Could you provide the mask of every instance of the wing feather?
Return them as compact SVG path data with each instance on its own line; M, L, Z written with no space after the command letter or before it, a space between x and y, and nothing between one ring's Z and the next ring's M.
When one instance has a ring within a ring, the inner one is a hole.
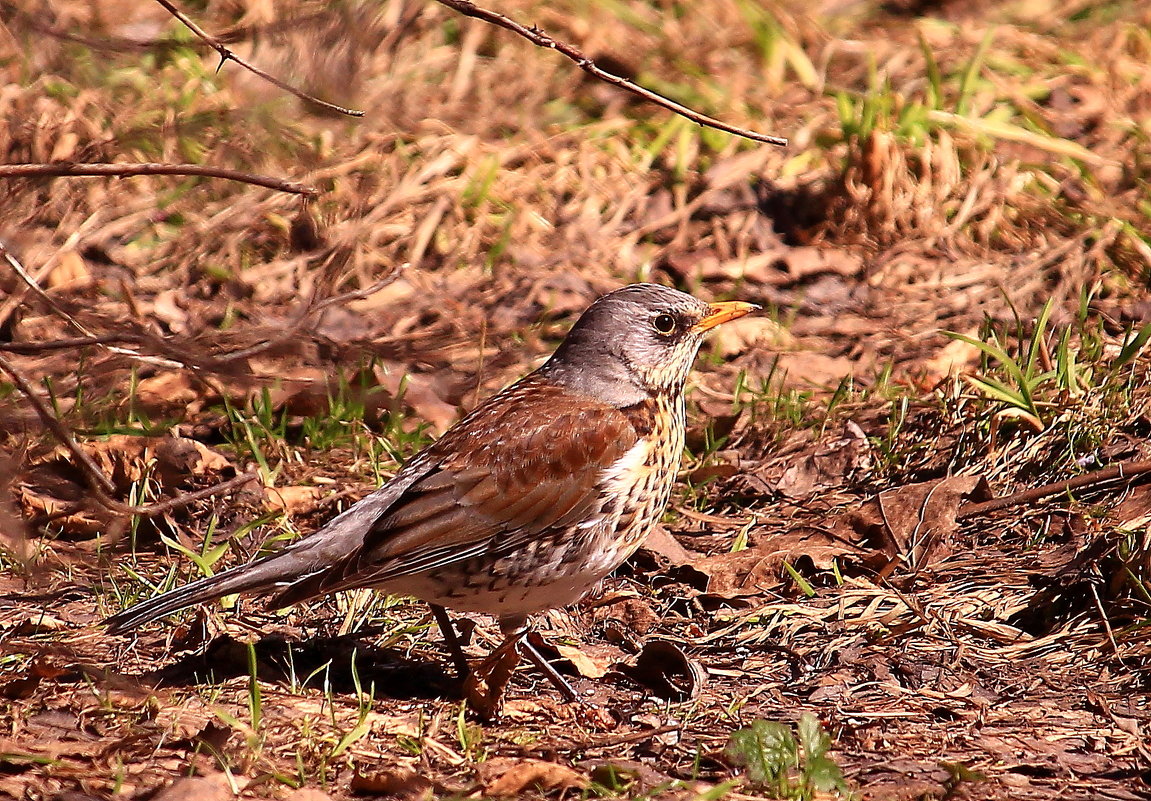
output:
M526 542L597 513L604 473L634 445L639 436L627 415L614 407L581 397L530 376L479 407L425 453L426 471L378 515L363 538L363 545L327 570L285 590L279 599L290 602L329 592L393 581L412 574L439 569L479 556L512 552Z

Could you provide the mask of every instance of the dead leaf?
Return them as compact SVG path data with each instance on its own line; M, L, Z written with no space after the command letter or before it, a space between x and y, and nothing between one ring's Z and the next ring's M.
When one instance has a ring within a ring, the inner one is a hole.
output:
M185 300L182 289L174 288L163 290L156 295L152 304L152 315L164 323L170 332L178 334L187 333L189 314L180 304L180 300Z
M917 568L946 557L951 551L951 540L958 528L956 517L961 501L986 499L990 494L986 481L980 476L952 476L941 480L908 485L883 491L870 503L875 505L889 539L888 546L890 554L903 556L909 565Z
M70 249L59 252L56 265L52 270L47 279L48 287L52 289L84 287L91 282L91 275L82 256L74 250Z
M855 362L845 357L834 357L814 352L790 352L778 354L777 370L785 372L789 385L812 386L827 388L834 388L846 377L854 374L857 366Z
M130 402L137 409L152 414L175 408L186 408L201 398L201 393L187 372L168 371L143 379L137 384L135 396L122 404L125 409Z
M230 801L234 796L232 789L225 774L220 773L209 776L198 776L181 778L162 789L152 797L152 801Z
M433 798L435 786L431 780L425 776L409 770L384 770L367 774L356 773L351 779L349 789L355 794L394 796L411 801ZM300 799L294 794L288 797L288 801L310 801L310 799Z
M490 720L500 712L508 684L521 657L515 641L509 640L471 670L464 683L464 697L469 707L483 720Z
M613 598L607 598L591 607L592 619L604 627L604 635L608 640L633 650L635 636L645 634L654 629L661 619L655 612L647 601L634 595L620 595Z
M52 162L73 161L76 153L77 147L79 143L79 135L73 131L65 131L59 136L54 145L48 160Z
M766 536L754 546L741 551L717 554L698 561L691 567L708 577L707 594L730 598L760 595L780 584L784 560L791 563L806 556L817 569L829 570L836 561L842 564L845 557L859 555L860 551L851 541L842 539L823 529L801 528L779 534Z
M509 758L495 758L480 766L479 770L482 789L485 795L496 797L516 797L531 791L546 792L563 791L575 789L582 790L588 786L589 779L567 766L541 760Z
M421 419L429 423L436 434L441 434L457 421L460 415L457 407L445 401L436 388L436 381L427 374L409 373L401 369L385 369L381 368L376 371L379 383L391 397L402 397L403 403L413 411Z
M710 338L712 351L724 358L731 358L756 348L785 348L794 346L794 341L783 327L775 321L763 316L748 316L733 321L716 329Z
M649 534L640 548L663 558L669 565L678 565L689 564L697 558L688 551L661 525L657 525Z
M324 488L312 486L289 486L285 487L268 487L265 491L265 507L271 511L281 511L291 516L307 513L316 507L326 491Z
M970 366L978 362L981 351L974 345L968 342L956 339L951 341L941 349L925 363L925 369L928 376L936 381L964 371ZM971 332L972 337L978 332Z
M570 662L581 676L592 679L599 679L608 673L612 665L619 661L624 654L620 649L604 646L596 646L589 644L584 644L579 646L559 645L553 646L562 658Z
M863 265L861 257L856 254L841 250L837 251L815 246L803 246L790 249L781 261L792 279L798 279L820 274L831 273L846 277L856 276L861 272Z
M199 477L221 473L234 470L232 463L221 453L196 440L180 437L166 437L155 441L155 457L160 466L183 476L191 475ZM168 486L176 486L181 482L174 476L169 476Z
M706 672L698 661L689 657L675 644L662 640L650 640L644 646L633 665L617 665L616 670L634 680L659 698L677 703L691 700L698 696L706 684Z
M843 437L827 442L815 443L814 449L799 455L774 478L769 480L768 475L759 475L777 492L790 498L805 498L815 493L842 486L852 475L870 468L870 448L865 432L855 423L849 420L845 423ZM765 473L774 472L778 465L773 464Z

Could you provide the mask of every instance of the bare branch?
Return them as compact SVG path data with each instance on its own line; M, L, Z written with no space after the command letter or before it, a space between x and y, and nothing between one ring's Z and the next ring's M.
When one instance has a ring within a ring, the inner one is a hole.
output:
M168 0L155 0L197 36L217 51L221 60L220 66L230 60L283 90L288 92L302 100L345 115L356 117L363 117L365 112L347 108L321 100L289 85L283 81L238 57L221 42L207 33Z
M317 189L300 183L228 168L191 164L136 163L131 164L58 162L42 164L10 164L0 165L0 178L82 176L131 177L145 175L167 175L208 177L236 181L312 198L319 194Z
M1027 504L1057 495L1065 495L1074 490L1112 482L1128 482L1151 472L1151 461L1130 461L1120 463L1069 479L1044 485L988 501L961 506L956 516L956 520L964 520L1003 509Z
M574 62L581 69L598 79L618 87L678 114L698 124L755 141L782 146L788 145L787 139L760 133L728 124L703 114L643 87L625 78L603 70L574 46L554 39L534 26L529 28L499 13L482 8L469 0L435 0L440 3L466 16L478 19L513 32L539 47L555 50ZM156 0L162 3L166 0Z

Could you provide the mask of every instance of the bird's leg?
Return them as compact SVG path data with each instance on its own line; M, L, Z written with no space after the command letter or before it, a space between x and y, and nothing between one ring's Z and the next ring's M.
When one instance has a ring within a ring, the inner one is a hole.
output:
M527 657L548 679L568 703L579 700L578 694L571 685L530 641L528 636L529 632L525 630L521 635L520 642Z
M430 608L442 635L460 681L465 681L470 673L470 668L455 628L445 608L439 605L429 603Z
M521 658L518 647L519 641L519 632L512 636L507 636L501 645L468 674L464 684L464 696L468 705L483 719L492 719L502 706L504 694L514 671Z
M504 694L514 671L521 659L521 651L548 679L568 703L579 700L577 694L568 682L528 639L530 629L524 616L500 617L500 628L505 638L501 645L468 675L465 681L465 697L469 705L483 718L491 718L501 707Z
M515 640L522 649L527 658L536 666L561 694L568 703L578 700L578 695L568 682L556 669L535 647L529 640L530 629L525 617L518 617L501 618L499 622L501 630L509 640Z

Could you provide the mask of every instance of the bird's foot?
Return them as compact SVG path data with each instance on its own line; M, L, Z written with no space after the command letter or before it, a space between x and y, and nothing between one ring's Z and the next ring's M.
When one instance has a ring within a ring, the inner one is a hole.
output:
M482 720L489 720L497 716L502 708L507 687L521 656L518 648L520 636L506 638L505 642L474 669L469 671L464 681L464 697L467 704Z

